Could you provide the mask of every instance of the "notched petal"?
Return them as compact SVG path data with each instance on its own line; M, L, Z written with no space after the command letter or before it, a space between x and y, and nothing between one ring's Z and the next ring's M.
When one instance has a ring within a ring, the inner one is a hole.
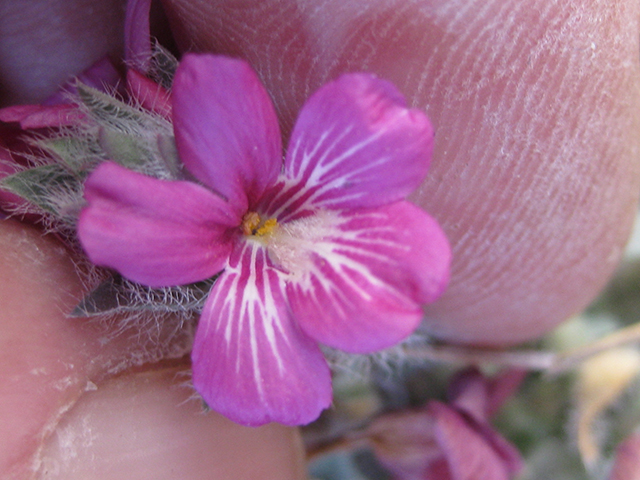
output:
M306 202L319 207L336 209L379 206L403 199L421 183L427 172L432 149L433 129L426 115L419 110L407 108L402 96L392 84L368 74L348 74L322 87L304 105L293 131L285 162L285 174L293 183L306 185L314 193Z
M210 408L241 424L255 426L275 421L287 425L302 425L315 420L323 409L328 407L331 401L331 389L329 369L323 356L314 342L302 333L292 321L285 301L279 272L271 267L264 248L258 244L242 242L236 248L225 271L216 283L205 306L196 335L193 353L193 384Z
M436 401L432 401L429 406L429 410L435 421L434 428L436 439L443 452L450 471L452 480L510 480L511 475L504 461L495 451L482 435L469 426L460 414L446 405Z
M449 275L450 249L444 234L436 222L423 211L408 202L398 202L391 205L374 209L338 212L322 211L315 215L282 225L270 245L270 250L276 262L289 272L287 292L292 309L303 330L317 341L345 351L361 353L373 351L393 345L412 333L422 317L421 306L436 299L444 289Z
M246 62L221 56L205 55L185 55L177 70L172 91L174 129L179 154L187 169L202 182L237 205L251 206L261 197L267 187L274 182L282 168L282 157L280 133L275 111L268 95L255 73Z

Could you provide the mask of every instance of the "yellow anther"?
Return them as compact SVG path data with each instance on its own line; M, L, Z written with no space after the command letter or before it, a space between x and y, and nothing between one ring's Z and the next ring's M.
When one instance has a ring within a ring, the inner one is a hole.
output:
M242 230L245 235L250 235L263 236L272 232L277 226L277 221L274 217L263 222L258 213L254 212L249 212L244 215L241 226Z
M263 236L272 232L277 226L277 221L274 217L270 219L266 220L263 225L258 228L255 234L255 235L259 236Z
M245 235L250 235L254 234L255 229L260 225L261 219L259 215L255 212L249 212L244 215L242 222L242 230Z

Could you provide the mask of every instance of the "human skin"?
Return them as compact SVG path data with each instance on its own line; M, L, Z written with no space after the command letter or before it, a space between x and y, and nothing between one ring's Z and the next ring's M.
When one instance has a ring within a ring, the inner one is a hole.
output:
M425 310L427 331L451 342L500 345L519 343L539 336L585 306L603 286L619 260L638 201L640 163L640 87L638 25L640 13L639 2L519 0L402 1L346 2L341 0L213 1L169 1L179 44L190 49L220 52L245 57L260 73L276 103L284 126L290 126L307 94L342 72L368 70L394 82L413 105L425 109L435 125L436 136L432 167L426 180L411 198L438 219L454 247L451 283L443 297Z
M443 298L426 309L426 330L450 342L506 345L538 337L589 302L606 281L619 258L637 204L640 176L640 80L638 71L640 6L637 1L449 0L350 2L336 1L164 1L181 48L244 56L258 70L275 102L286 132L307 94L342 71L370 70L394 82L413 104L425 109L436 126L435 150L429 178L412 197L438 219L451 239L454 255L451 284ZM27 478L34 458L42 460L40 474L60 468L65 479L87 478L88 458L98 458L93 478L122 478L123 472L161 466L170 479L196 465L203 478L257 478L247 468L247 457L259 459L260 479L302 478L302 455L295 430L272 425L259 430L237 427L212 414L192 425L197 403L188 404L186 411L178 408L189 394L180 390L180 360L127 370L136 360L180 355L172 345L143 345L127 336L104 343L104 331L84 321L67 319L64 313L82 294L66 251L31 228L8 221L0 225L3 256L0 260L0 439L0 478ZM91 12L87 1L49 0L22 2L19 10L11 0L0 0L0 32L0 76L3 104L37 102L55 90L55 85L109 51L119 52L120 1L104 2ZM128 432L131 442L123 445L116 432ZM50 18L71 19L64 29ZM149 478L161 478L154 469Z

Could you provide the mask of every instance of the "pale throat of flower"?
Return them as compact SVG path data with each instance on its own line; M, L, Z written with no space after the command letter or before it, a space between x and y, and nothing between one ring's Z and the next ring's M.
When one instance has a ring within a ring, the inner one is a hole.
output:
M279 268L288 273L288 279L299 281L307 277L310 272L315 269L312 259L313 254L318 254L326 258L332 257L333 251L337 246L331 238L342 234L338 230L341 220L336 213L323 210L318 210L314 215L284 223L278 223L276 218L262 219L257 212L248 212L243 218L241 229L249 241L257 242L267 248L270 257Z

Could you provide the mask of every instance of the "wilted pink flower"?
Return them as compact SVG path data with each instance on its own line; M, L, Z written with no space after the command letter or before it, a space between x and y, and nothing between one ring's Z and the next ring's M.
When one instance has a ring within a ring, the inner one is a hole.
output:
M34 129L62 127L75 124L82 119L82 113L75 104L69 101L69 95L75 93L77 82L102 90L115 90L120 80L120 76L116 69L109 59L105 57L99 60L72 80L62 85L56 93L49 97L40 105L17 105L0 109L0 121L7 122L15 122L20 124L21 128L27 130Z
M522 460L517 450L502 437L489 423L489 418L515 389L523 378L523 372L514 371L500 377L494 381L488 381L477 370L469 369L456 376L450 388L450 404L433 400L426 407L418 410L386 414L375 420L365 434L370 440L379 459L394 474L397 480L511 480L522 468Z
M351 352L365 353L391 346L411 334L422 318L422 306L440 295L448 278L450 247L438 224L425 212L403 199L420 184L426 173L432 148L432 127L423 112L407 108L403 98L391 84L366 74L345 75L317 91L302 109L283 162L280 133L274 107L254 72L242 61L208 55L187 55L178 68L172 89L173 122L179 157L196 181L163 181L132 172L110 161L99 166L86 183L85 195L88 205L80 216L78 235L92 262L115 269L129 279L153 287L180 285L202 280L223 271L211 290L200 319L192 356L194 386L211 408L242 424L257 425L272 421L293 425L311 422L331 403L330 371L317 343Z

